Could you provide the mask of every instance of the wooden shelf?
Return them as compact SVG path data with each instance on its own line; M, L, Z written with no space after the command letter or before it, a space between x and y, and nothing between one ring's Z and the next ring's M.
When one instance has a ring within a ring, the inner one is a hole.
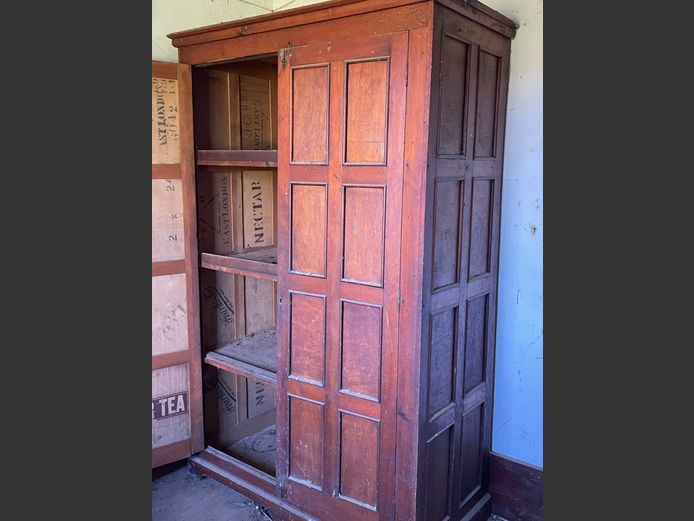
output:
M277 168L277 150L197 150L197 164L208 166L227 166L253 168Z
M201 265L203 268L235 274L276 281L277 279L277 247L263 249L230 255L222 255L207 253L201 253Z
M278 350L277 335L275 330L271 330L244 337L208 352L205 358L205 362L220 369L231 372L266 383L276 386L276 378Z

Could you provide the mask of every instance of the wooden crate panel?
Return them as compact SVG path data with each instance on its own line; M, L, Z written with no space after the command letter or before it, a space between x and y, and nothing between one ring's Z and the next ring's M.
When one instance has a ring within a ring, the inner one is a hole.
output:
M322 489L323 473L324 419L324 405L319 403L306 400L290 395L289 402L289 477L307 483Z
M201 270L200 275L201 301L201 324L202 344L205 349L228 343L237 338L237 317L236 284L235 276L217 271Z
M429 363L427 413L429 418L454 401L455 393L455 366L457 307L432 315L431 319L430 328Z
M327 190L325 185L313 184L291 184L291 223L290 227L291 243L291 271L297 273L324 277L326 272L327 205Z
M459 265L462 218L463 194L463 181L455 179L451 180L438 179L435 184L434 209L433 261L432 268L432 291L457 283L459 278Z
M462 507L477 491L481 485L482 477L482 464L481 460L483 455L481 449L483 422L482 424L484 406L480 405L470 411L464 416L462 421L461 442L461 451L460 460L461 466L460 491L460 506Z
M233 228L233 205L231 172L202 172L198 177L197 193L198 197L198 230L199 248L201 252L229 255L234 251Z
M478 59L477 96L475 138L475 158L491 158L496 157L496 141L500 75L501 71L501 58L480 49Z
M152 277L152 356L188 349L187 301L186 296L186 274L176 274Z
M178 80L158 78L152 77L152 164L175 164L180 163L180 135L178 107Z
M427 442L426 449L427 458L426 481L425 521L443 521L447 519L450 511L449 500L449 478L453 428L449 427Z
M195 76L194 103L195 131L196 145L198 149L209 149L224 150L239 148L239 117L238 84L239 80L237 74L209 69L198 69L193 71Z
M329 66L296 68L292 71L291 130L291 162L296 163L305 163L324 164L328 163L329 79Z
M468 308L466 318L465 358L464 363L464 393L466 393L484 381L485 376L486 354L487 340L486 342L487 326L488 295L481 295L468 301Z
M203 365L203 394L205 431L209 443L224 446L232 443L246 435L236 427L245 417L245 392L239 393L239 383L245 385L245 380L230 372L222 371L207 365Z
M188 408L189 404L188 363L152 371L152 449L181 441L190 438L190 414Z
M239 80L240 113L241 129L241 149L248 150L263 150L272 148L272 115L271 89L270 80L241 74Z
M343 280L379 286L383 285L384 241L385 217L385 188L379 187L345 186L344 191Z
M379 423L374 420L342 412L340 412L340 483L339 490L341 496L355 501L362 505L376 509L378 494Z
M361 61L347 64L346 113L345 132L346 140L345 162L353 164L385 164L386 160L387 138L386 134L388 113L388 82L389 60L378 60L376 61Z
M470 45L447 34L442 39L442 54L441 63L447 65L440 70L438 133L438 155L449 155L464 156L466 152L466 111L468 87L467 83L470 53Z
M474 179L472 189L471 229L469 251L469 279L489 273L490 267L492 232L491 228L493 211L494 180L488 179Z
M184 240L184 225L182 191L181 179L153 179L152 184L152 262L183 259L185 255Z
M375 401L380 401L380 390L382 355L382 307L344 301L342 305L341 378L341 389L352 394L370 398Z
M290 292L290 334L289 357L290 364L289 373L291 377L307 380L318 385L324 386L325 362L325 324L326 320L325 297L321 296Z
M274 211L275 197L273 188L275 173L271 171L243 171L243 204L244 248L273 246L274 242Z
M267 384L251 379L246 379L247 383L248 409L248 418L252 419L267 411L275 410L276 405L276 396L273 387Z
M276 328L276 290L274 281L249 277L245 277L245 321L246 335L250 335L256 333Z

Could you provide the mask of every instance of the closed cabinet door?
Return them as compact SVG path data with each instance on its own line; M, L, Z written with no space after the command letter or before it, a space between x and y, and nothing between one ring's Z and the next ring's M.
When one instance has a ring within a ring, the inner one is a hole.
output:
M278 301L279 353L278 382L278 486L280 496L320 519L361 520L391 519L393 514L398 310L407 44L407 32L283 50L279 62Z

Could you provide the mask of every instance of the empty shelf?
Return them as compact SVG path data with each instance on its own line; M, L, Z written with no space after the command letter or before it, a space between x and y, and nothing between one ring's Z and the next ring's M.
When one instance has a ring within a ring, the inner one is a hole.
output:
M278 348L276 330L272 330L243 337L231 343L218 347L207 353L205 362L221 369L248 377L272 385L276 385L277 358Z
M221 255L209 253L201 253L201 265L203 268L276 281L277 279L277 247L263 249L230 255Z

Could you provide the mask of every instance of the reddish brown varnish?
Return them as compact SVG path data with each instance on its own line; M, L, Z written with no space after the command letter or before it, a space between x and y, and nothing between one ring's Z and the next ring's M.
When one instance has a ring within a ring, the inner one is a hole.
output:
M276 264L247 258L237 249L203 252L204 268L235 274L242 314L254 300L267 312L268 302L238 290L242 276L277 281L276 462L274 477L211 446L192 458L194 467L266 505L277 519L437 521L484 520L490 515L489 469L502 161L510 44L516 25L477 1L340 0L170 35L183 63L203 66L207 79L193 85L204 111L198 145L198 180L219 168L258 169L277 165L275 226ZM245 81L246 96L266 99L266 83L243 80L243 74L265 79L269 62L277 63L276 96L266 142L256 136L257 149L270 151L245 155L230 150L248 149L249 137L229 122L240 121L237 103L209 104L209 100ZM229 222L245 221L249 215L232 198L242 180L233 170L226 182L232 195ZM219 350L213 358L220 371L242 367L245 375L255 373L239 363L225 364ZM274 384L274 374L256 373ZM175 268L171 263L156 268L161 272Z

